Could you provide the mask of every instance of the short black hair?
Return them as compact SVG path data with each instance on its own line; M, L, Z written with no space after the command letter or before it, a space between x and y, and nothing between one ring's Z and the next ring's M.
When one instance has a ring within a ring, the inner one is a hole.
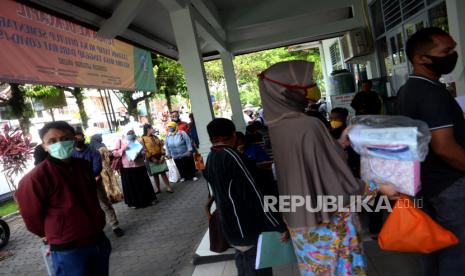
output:
M348 109L340 107L336 107L331 110L331 113L334 113L339 115L344 118L347 118L349 113L348 110Z
M363 80L362 79L361 84L369 84L371 88L373 86L373 82L370 80Z
M75 135L75 131L73 127L66 122L64 121L53 121L55 122L50 122L44 125L44 127L39 131L39 135L42 141L46 133L51 129L67 130L68 131L73 135Z
M213 120L207 125L207 131L211 140L216 137L231 137L235 134L236 130L234 123L231 120L223 118L217 118Z
M420 30L413 34L408 40L406 46L406 53L408 58L411 63L413 63L413 59L416 54L425 52L429 50L435 46L433 39L433 36L450 36L448 33L441 29L436 27L429 27Z
M153 129L152 125L148 124L144 124L143 129L143 136L146 136L148 133L148 129Z
M85 136L82 127L78 126L75 128L75 135L80 135Z

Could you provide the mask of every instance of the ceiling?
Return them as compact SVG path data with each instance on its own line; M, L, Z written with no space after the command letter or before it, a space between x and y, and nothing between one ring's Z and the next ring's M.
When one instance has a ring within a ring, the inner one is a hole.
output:
M319 40L340 35L346 31L366 25L364 13L365 0L198 0L22 0L20 1L63 17L99 31L102 36L110 38L115 37L166 56L177 59L179 53L170 17L170 13L189 5L194 14L193 19L196 25L201 51L204 59L217 58L219 51L229 51L235 55L272 48Z

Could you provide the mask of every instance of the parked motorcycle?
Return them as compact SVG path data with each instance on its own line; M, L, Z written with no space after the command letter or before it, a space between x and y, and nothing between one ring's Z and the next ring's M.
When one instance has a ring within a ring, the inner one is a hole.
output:
M4 220L0 219L0 249L7 245L10 237L10 229L8 225Z

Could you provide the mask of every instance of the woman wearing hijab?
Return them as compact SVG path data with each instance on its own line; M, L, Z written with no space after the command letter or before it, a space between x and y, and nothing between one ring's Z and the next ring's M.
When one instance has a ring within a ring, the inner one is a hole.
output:
M146 160L148 164L149 173L153 176L157 189L156 195L161 192L160 186L160 182L159 175L162 178L167 188L167 192L172 193L174 192L171 186L167 175L168 167L166 163L165 156L165 152L162 141L155 135L153 127L149 124L145 124L143 128L143 135L141 139L143 144L146 151Z
M115 146L114 155L117 156L122 156L122 163L121 176L124 198L125 203L130 207L143 208L151 205L152 201L156 200L156 196L146 169L144 161L145 151L141 143L136 138L134 130L130 130L125 137L125 139L120 139Z
M191 180L195 181L199 179L195 175L195 165L193 155L193 148L189 137L185 131L179 130L176 122L170 122L167 124L168 128L168 134L166 140L167 158L173 158L181 176L180 182L187 180Z
M391 185L377 185L373 183L363 183L354 177L345 160L342 144L348 146L346 133L339 142L331 137L327 129L319 119L303 114L306 106L317 101L319 97L319 91L312 78L313 64L306 61L289 61L275 64L260 74L259 85L261 97L264 108L264 115L268 125L273 148L279 191L281 196L296 195L310 197L313 209L317 206L317 198L323 196L337 196L343 199L343 205L347 206L351 195L373 194L378 191L391 196L397 196L395 191ZM301 274L306 275L365 275L367 266L362 251L362 243L358 221L358 216L354 213L325 212L325 210L307 211L306 206L297 207L294 212L282 213L290 231Z
M110 201L113 203L121 201L123 197L123 195L118 184L116 176L114 171L112 170L110 160L110 152L102 141L102 134L95 134L91 137L91 141L89 145L91 149L99 152L101 156L102 160L102 170L101 175L103 184L107 195Z

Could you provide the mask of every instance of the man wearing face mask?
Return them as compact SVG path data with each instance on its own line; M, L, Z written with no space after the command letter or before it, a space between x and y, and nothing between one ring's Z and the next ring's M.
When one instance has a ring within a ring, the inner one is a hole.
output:
M104 187L102 181L102 177L100 176L102 169L102 159L100 153L97 151L92 149L89 145L85 143L85 136L81 128L76 128L75 133L75 138L74 149L72 153L72 157L85 160L91 163L93 170L95 179L97 183L97 193L101 208L104 211L110 225L112 226L113 232L116 237L120 237L124 235L124 231L119 227L119 222L117 218L116 213L107 195Z
M455 49L456 43L450 35L438 28L425 28L411 36L407 43L407 55L414 68L414 73L398 93L397 110L399 114L424 121L428 124L432 135L429 153L421 168L421 175L422 189L419 196L423 197L425 210L438 222L447 229L453 232L460 240L460 244L432 253L425 257L425 271L427 275L462 275L465 270L465 210L465 122L462 110L443 84L438 81L441 75L451 73L456 65L458 55Z
M179 111L173 111L171 114L171 120L172 122L176 122L177 124L178 129L187 133L188 133L188 123L185 122L180 119L180 116Z
M75 137L74 129L64 121L57 121L46 124L39 132L43 148L50 154L47 158L21 179L15 195L19 204L22 217L29 231L49 241L55 275L108 275L109 269L109 258L111 251L111 245L103 230L105 223L105 216L99 205L96 190L97 184L89 162L72 157Z

